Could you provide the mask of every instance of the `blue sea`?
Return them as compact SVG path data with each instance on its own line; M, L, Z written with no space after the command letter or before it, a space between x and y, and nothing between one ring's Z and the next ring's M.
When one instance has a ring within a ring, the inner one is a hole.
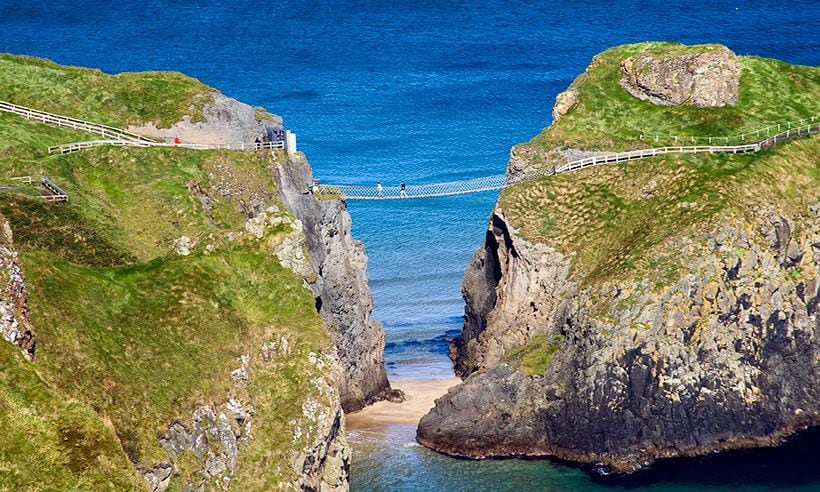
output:
M256 1L244 0L40 1L0 0L0 52L41 56L61 63L97 67L105 71L174 70L191 75L235 98L282 115L323 183L353 184L448 181L503 173L511 146L530 139L549 124L553 99L584 69L595 54L613 45L648 40L726 44L738 54L755 54L807 65L820 65L820 1L791 4L772 1L497 1ZM387 334L386 356L390 378L452 377L446 338L458 334L463 308L459 285L466 265L483 240L486 222L497 195L491 192L450 198L349 204L355 234L366 246L376 317L384 321ZM443 457L414 445L411 426L396 426L384 437L354 436L353 489L362 490L727 490L735 488L820 490L820 448L818 434L802 436L785 449L663 464L628 480L604 478L579 467L552 461L464 461Z

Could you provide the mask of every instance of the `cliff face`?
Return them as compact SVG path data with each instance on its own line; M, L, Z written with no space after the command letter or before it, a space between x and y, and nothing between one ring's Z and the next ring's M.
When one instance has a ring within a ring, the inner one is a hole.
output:
M476 371L491 368L503 361L505 355L510 349L526 345L534 336L563 322L575 286L566 280L569 264L560 253L544 245L530 243L517 237L504 218L503 212L499 207L492 215L483 248L478 251L468 267L464 277L462 293L465 300L465 320L461 336L457 340L456 374L464 378Z
M719 226L699 239L681 239L676 245L687 257L686 272L672 288L659 295L647 288L649 282L613 282L591 292L567 281L568 261L547 246L535 247L517 236L497 210L493 216L487 242L472 263L464 284L467 317L456 363L462 375L473 375L443 398L419 425L420 442L444 453L471 457L551 455L573 460L604 463L619 471L629 471L659 457L696 454L727 448L776 443L784 435L802 426L820 424L820 389L815 381L820 377L817 309L820 259L820 203L800 217L781 217L771 207L756 211L754 230L735 222ZM519 365L533 358L544 366L543 374L528 374ZM515 353L539 336L547 341L530 352ZM594 312L601 301L609 305L605 313ZM794 278L794 268L809 275Z
M752 157L673 156L545 178L504 190L491 216L484 244L471 261L464 278L465 322L454 351L456 369L464 383L450 390L420 422L417 437L422 444L440 452L464 457L549 456L603 465L620 472L630 472L659 458L702 454L729 448L773 445L797 429L820 424L818 285L820 280L820 205L816 197L818 140L811 136ZM612 124L602 136L582 122L606 115L606 107L589 101L611 93L620 114L644 114L645 122L668 110L636 100L619 85L622 54L640 58L640 46L600 54L571 88L572 98L558 97L560 120L511 155L508 171L551 165L567 148L590 153L614 145L627 147L646 145L628 140L630 132ZM771 77L766 86L788 88L791 74ZM756 67L743 60L745 81L761 76ZM731 111L746 111L743 99Z
M367 258L362 244L351 237L351 220L343 202L336 200L318 200L309 191L312 173L307 160L298 154L275 170L280 199L303 225L308 255L318 277L312 286L316 299L317 306L334 340L344 372L339 384L340 397L345 411L355 411L385 396L390 389L384 366L384 333L381 323L371 319L372 297L366 277Z

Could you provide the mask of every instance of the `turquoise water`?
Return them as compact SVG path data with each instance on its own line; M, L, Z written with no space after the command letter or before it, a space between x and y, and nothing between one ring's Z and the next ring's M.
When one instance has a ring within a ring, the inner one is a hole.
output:
M792 439L783 449L735 452L724 455L658 464L649 469L626 478L600 475L593 470L555 461L531 460L499 460L477 461L447 458L420 446L414 442L415 425L391 425L371 433L354 431L350 437L358 444L354 449L352 489L380 491L419 491L436 490L459 491L525 491L538 490L592 492L661 491L666 492L727 491L740 489L753 492L774 490L815 491L820 490L820 470L817 465L820 454L820 431Z
M48 57L62 63L95 66L109 72L156 69L183 71L234 97L282 115L322 181L351 184L443 181L503 173L511 145L527 140L549 124L553 98L584 69L593 55L612 45L645 40L672 40L687 43L720 42L741 54L757 54L815 66L820 62L820 1L803 2L798 9L775 1L582 2L418 1L281 2L196 0L185 2L166 0L131 2L0 0L0 51ZM458 333L463 306L459 286L466 263L483 240L483 230L496 196L493 192L475 195L415 201L350 204L355 235L364 242L370 257L370 276L375 298L375 316L386 323L388 372L392 378L450 377L446 338ZM820 480L806 468L787 466L806 453L782 451L778 468L764 476L730 461L717 466L709 481L681 482L681 477L700 477L704 463L688 462L645 475L647 482L600 482L584 470L551 462L469 462L442 457L413 445L412 429L395 428L380 443L358 436L352 483L357 490L432 489L512 490L652 487L665 490L724 489L738 485L736 473L750 478L743 485L759 489L798 486L820 489ZM782 481L794 472L809 482Z

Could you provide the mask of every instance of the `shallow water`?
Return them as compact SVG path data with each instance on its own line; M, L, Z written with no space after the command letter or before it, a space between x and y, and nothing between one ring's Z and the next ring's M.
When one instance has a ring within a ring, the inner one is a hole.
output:
M99 67L108 72L159 69L183 71L234 97L282 115L309 158L317 176L327 183L359 184L444 181L503 173L511 145L527 140L549 124L553 99L584 69L593 55L612 45L645 40L724 43L738 53L776 57L796 63L817 65L820 60L820 2L803 2L798 9L775 1L709 2L588 1L580 2L422 1L281 2L196 0L188 2L146 0L138 2L56 1L25 2L0 0L0 51L43 56L62 63ZM448 377L451 373L445 336L457 334L463 309L459 286L467 262L483 240L485 224L497 194L489 193L418 201L350 202L355 235L364 242L370 257L370 277L375 299L375 316L386 323L388 373L392 378ZM552 462L472 462L449 459L412 445L412 429L396 429L383 438L387 444L355 438L354 488L365 490L452 488L484 490L612 488L617 485L595 482L581 469ZM753 477L745 486L761 488L789 486L729 463L709 482L683 485L668 477L700 474L701 464L683 464L648 480L661 490L723 489L735 486L735 472ZM792 470L785 465L773 475L788 476ZM808 487L820 488L817 477Z
M745 490L750 491L783 490L798 491L816 491L820 482L820 470L817 465L820 454L820 432L816 431L794 438L781 450L754 450L660 464L629 477L602 476L568 463L538 460L503 460L471 461L445 457L415 444L415 425L391 424L375 431L351 431L350 439L355 443L352 466L355 471L352 483L353 490L407 491L445 490L452 491L522 491L537 490L597 492L626 490L677 492Z

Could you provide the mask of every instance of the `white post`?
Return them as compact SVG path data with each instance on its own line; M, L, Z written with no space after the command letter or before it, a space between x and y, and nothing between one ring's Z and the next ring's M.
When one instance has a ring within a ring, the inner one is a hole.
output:
M285 147L286 150L289 155L293 155L297 151L296 140L296 135L288 130L286 130Z

